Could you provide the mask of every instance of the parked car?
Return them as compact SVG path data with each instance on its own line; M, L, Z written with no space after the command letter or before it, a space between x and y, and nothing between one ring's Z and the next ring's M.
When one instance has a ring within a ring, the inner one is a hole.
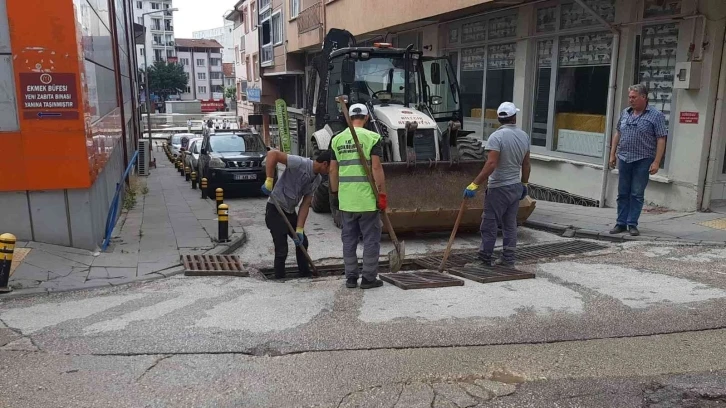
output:
M265 168L265 158L268 149L259 135L248 131L242 131L236 130L205 135L202 141L199 158L199 165L201 177L207 178L208 184L208 193L210 197L214 197L214 193L217 188L222 188L226 191L244 191L253 192L258 191L266 179Z
M200 174L198 167L198 160L201 147L202 138L197 137L189 141L189 146L186 150L184 154L184 161L185 167L188 167L199 174Z
M173 155L179 156L182 150L188 148L189 140L193 138L197 137L197 135L190 133L178 133L171 136L169 140L169 144Z

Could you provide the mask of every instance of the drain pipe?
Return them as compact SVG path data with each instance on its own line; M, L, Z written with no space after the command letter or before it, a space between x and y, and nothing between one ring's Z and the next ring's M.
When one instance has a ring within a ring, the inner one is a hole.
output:
M610 23L603 18L582 0L575 0L575 2L597 20L601 24L609 28L613 35L611 58L611 66L609 78L607 101L606 122L604 146L603 166L600 199L599 200L599 207L604 209L607 190L607 186L609 171L609 159L613 126L612 125L614 113L614 105L617 81L617 73L619 54L620 32Z
M718 162L719 146L719 138L713 133L721 130L723 111L723 101L726 91L726 43L722 52L720 70L714 112L714 119L711 127L709 148L704 185L699 206L700 211L710 211L711 198L712 194L713 178L717 170L716 166Z

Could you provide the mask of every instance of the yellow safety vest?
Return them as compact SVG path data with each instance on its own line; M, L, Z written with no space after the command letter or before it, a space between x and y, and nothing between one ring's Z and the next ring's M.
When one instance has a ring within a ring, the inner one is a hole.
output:
M359 155L349 129L346 129L334 138L331 145L335 155L339 170L339 189L338 194L340 210L348 212L364 212L377 211L376 198L368 180L364 168L360 162ZM382 138L379 134L363 128L356 128L356 133L366 159L370 164L372 147Z

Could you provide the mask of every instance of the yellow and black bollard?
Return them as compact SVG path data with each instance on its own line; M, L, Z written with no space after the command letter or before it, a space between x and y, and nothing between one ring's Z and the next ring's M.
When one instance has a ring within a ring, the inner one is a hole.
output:
M197 189L197 174L196 172L192 172L191 175L191 183L192 189Z
M201 181L200 187L201 193L201 197L202 199L206 199L208 198L207 193L207 189L208 187L206 178L202 178Z
M229 210L228 205L224 204L218 206L217 215L218 213L218 242L229 242L229 232L228 228L229 214Z
M183 176L184 174L184 167L180 158L179 160L178 158L177 162L178 170L179 174Z
M7 293L12 291L12 289L8 287L8 282L10 277L10 273L16 241L16 237L8 233L0 235L0 293Z
M191 170L187 165L185 168L185 181L190 181L191 179Z
M220 208L218 207L223 204L223 194L224 196L223 190L222 188L218 188L215 190L216 208Z

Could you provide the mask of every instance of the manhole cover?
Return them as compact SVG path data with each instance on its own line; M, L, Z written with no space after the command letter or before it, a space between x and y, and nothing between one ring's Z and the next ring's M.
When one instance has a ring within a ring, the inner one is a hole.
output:
M344 275L344 264L339 264L319 265L315 264L322 277L323 276L333 276ZM286 279L295 279L300 277L297 266L286 266ZM274 268L270 267L265 267L260 269L261 274L267 279L274 280L275 278ZM408 260L403 260L402 270L422 269L412 261ZM390 272L390 269L388 261L380 261L379 266L378 273L386 273ZM362 263L359 263L359 270L362 266Z
M430 271L419 271L415 272L404 272L379 274L380 279L396 286L404 290L434 288L456 286L463 286L465 281L438 272Z
M217 275L228 276L248 276L248 272L244 269L241 261L238 256L234 255L181 255L185 270L185 275L190 276L213 276Z
M537 261L541 259L559 257L557 256L571 255L606 249L608 246L592 242L577 240L566 241L532 245L518 247L516 253L517 262L526 263ZM458 267L462 267L478 260L477 252L475 250L451 254L447 261L446 268ZM441 255L422 258L415 260L416 264L424 268L438 270L443 258ZM494 253L498 255L502 252L498 250Z
M499 265L491 267L482 266L468 266L451 268L447 270L451 274L482 283L489 283L513 280L528 279L535 278L535 274L527 272L520 271L516 269Z

